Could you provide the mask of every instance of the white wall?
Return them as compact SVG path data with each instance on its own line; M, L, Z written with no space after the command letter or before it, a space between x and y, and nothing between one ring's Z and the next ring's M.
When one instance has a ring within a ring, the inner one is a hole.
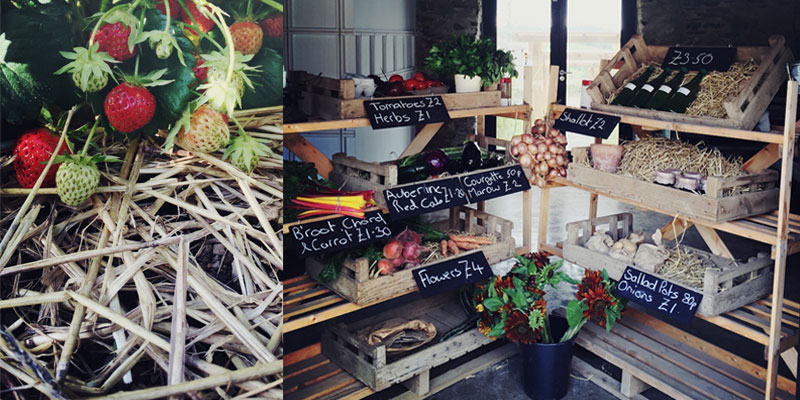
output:
M286 9L286 56L287 70L300 70L329 77L342 78L349 72L363 75L400 74L406 77L413 75L415 63L414 46L415 18L415 0L289 0ZM384 161L398 156L414 137L415 127L374 130L367 128L304 134L309 141L329 157L336 152L344 152L366 161Z

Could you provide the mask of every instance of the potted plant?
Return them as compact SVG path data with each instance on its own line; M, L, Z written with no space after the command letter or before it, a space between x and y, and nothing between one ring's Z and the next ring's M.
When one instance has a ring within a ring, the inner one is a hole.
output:
M432 47L426 59L426 69L442 74L453 74L457 93L480 91L481 85L488 86L496 83L506 74L512 77L519 76L513 64L513 57L510 52L496 49L494 41L489 38L477 38L468 34L453 37Z
M567 394L572 344L579 331L589 320L596 319L610 331L614 324L620 317L625 301L612 293L614 283L604 271L586 271L581 282L577 282L561 271L563 260L551 261L550 254L539 252L516 257L518 261L515 266L507 275L493 277L487 282L476 285L473 301L479 314L478 329L491 338L505 338L521 345L523 361L523 383L528 397L539 400L560 399ZM546 288L555 286L563 280L578 286L575 298L566 305L566 319L547 314Z

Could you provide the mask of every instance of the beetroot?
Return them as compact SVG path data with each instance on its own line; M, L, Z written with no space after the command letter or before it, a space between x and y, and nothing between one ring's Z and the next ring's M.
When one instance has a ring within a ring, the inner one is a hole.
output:
M402 255L403 247L400 242L396 239L392 239L384 246L383 250L383 254L385 258L392 259L398 258Z
M394 273L395 269L390 260L386 259L381 259L378 263L378 269L381 275L391 275Z
M412 242L405 245L403 251L403 258L407 260L413 260L418 259L421 253L421 248L419 244Z
M402 257L398 257L389 260L393 266L394 267L399 267L403 264L404 260Z
M410 242L419 245L421 242L421 238L419 234L406 228L405 230L396 236L396 239L405 245L405 244Z

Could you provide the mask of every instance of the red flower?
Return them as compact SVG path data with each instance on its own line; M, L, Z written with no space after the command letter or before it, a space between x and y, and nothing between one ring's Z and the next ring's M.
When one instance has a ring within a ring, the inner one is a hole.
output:
M606 320L606 315L605 311L609 307L616 305L616 301L608 292L602 280L602 276L600 271L594 271L586 270L583 278L581 282L578 286L578 290L575 297L579 300L584 300L588 308L584 313L584 317L588 319L598 318L601 326L605 326Z
M507 288L505 289L514 289L514 284L512 276L510 274L502 277L499 276L495 278L495 290L498 296L504 295L501 289Z
M534 343L540 340L540 331L535 331L530 327L527 316L520 311L514 310L507 317L504 328L506 333L506 337L511 341L517 343L529 344Z

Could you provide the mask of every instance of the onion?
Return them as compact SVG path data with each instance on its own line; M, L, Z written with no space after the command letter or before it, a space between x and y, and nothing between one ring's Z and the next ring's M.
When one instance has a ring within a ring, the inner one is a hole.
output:
M555 144L551 144L549 147L549 151L552 153L558 153L559 151L559 146Z
M548 144L548 146L553 144L554 143L554 139L549 137L544 140L544 142L547 146Z
M556 137L555 138L556 143L564 145L568 144L567 143L567 139L565 136L561 135Z
M548 161L552 159L553 159L553 154L549 152L545 152L547 153L544 153L544 160Z
M559 130L552 128L551 127L550 134L555 137L561 135L561 132Z
M546 130L546 127L543 125L538 125L534 127L534 129L536 133L541 135L545 134Z
M540 153L544 153L548 151L548 147L546 144L542 143L541 142L538 146L538 152Z
M547 160L547 165L551 168L555 168L558 166L555 159L554 158L550 158L552 159Z
M566 177L567 175L566 169L563 167L559 167L558 170L559 170L559 174L563 177Z
M560 166L565 164L565 160L564 156L559 154L560 155L557 155L555 159L556 159L556 163Z
M533 142L533 135L529 134L530 133L526 133L522 135L522 142L529 144Z
M516 157L516 156L520 155L519 154L518 150L516 146L512 146L511 149L511 155Z
M527 152L530 154L534 154L538 153L538 146L537 146L534 144L528 144L527 147Z
M533 162L533 161L532 157L528 154L524 154L520 156L519 161L520 165L524 168L530 168Z
M545 163L544 161L539 164L539 172L542 174L546 174L549 168L546 162Z
M539 152L535 153L534 158L537 162L543 161L544 159L543 157L544 153L537 153Z
M512 146L516 146L518 144L522 141L522 135L514 135L511 140L511 144Z
M528 152L528 146L524 143L518 143L515 148L516 148L519 155L524 154Z
M544 119L539 118L534 121L534 125L538 127L539 126L544 126L545 124L545 123Z
M559 175L559 171L556 169L551 169L548 174L548 178L552 179L557 177Z

